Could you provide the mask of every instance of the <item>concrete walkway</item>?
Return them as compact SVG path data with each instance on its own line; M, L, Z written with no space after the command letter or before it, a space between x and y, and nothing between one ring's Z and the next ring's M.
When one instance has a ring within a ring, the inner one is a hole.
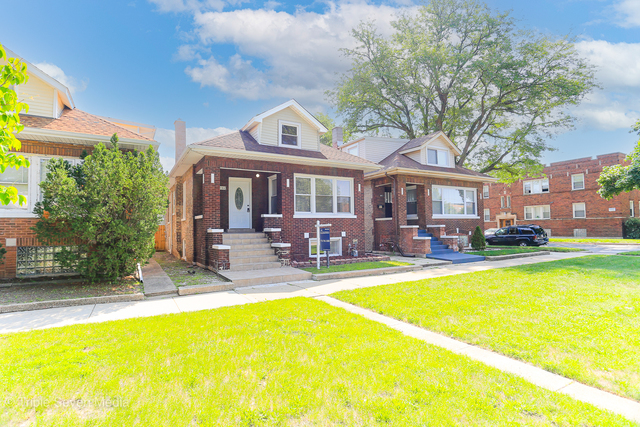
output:
M177 295L177 288L169 277L156 261L152 257L148 264L142 267L142 271L144 291L144 295L148 297L166 295Z

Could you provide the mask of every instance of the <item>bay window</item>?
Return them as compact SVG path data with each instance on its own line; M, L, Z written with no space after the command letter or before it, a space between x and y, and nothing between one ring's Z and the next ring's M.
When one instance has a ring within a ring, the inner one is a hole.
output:
M295 214L317 214L320 216L324 216L332 214L339 215L349 215L353 214L354 197L353 184L353 180L346 178L339 178L323 176L317 176L295 175L294 183L295 203Z
M432 193L432 202L433 216L451 216L455 217L464 216L477 216L476 207L476 190L456 187L446 187L434 186Z
M550 219L550 205L543 205L541 206L525 206L524 210L525 212L525 220L540 219Z

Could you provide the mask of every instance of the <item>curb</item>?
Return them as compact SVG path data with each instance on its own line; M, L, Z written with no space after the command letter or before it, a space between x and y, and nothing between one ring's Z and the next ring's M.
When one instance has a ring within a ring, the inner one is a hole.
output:
M186 286L178 287L177 291L178 295L182 296L214 292L224 291L233 289L237 287L236 285L231 282L223 282L223 284L192 285Z
M516 254L512 254L492 256L485 256L485 261L496 261L513 259L518 258L523 258L537 256L545 255L549 255L552 253L549 251L541 251L537 252L525 253Z
M144 294L140 293L135 293L135 294L104 296L72 299L43 301L26 303L14 304L0 306L0 313L19 312L23 311L38 310L74 306L101 304L120 302L140 301L145 299Z
M423 269L423 265L413 265L411 266L387 267L383 268L363 270L357 270L340 272L330 273L312 274L312 280L318 281L327 280L368 276L390 274L398 273L421 270Z

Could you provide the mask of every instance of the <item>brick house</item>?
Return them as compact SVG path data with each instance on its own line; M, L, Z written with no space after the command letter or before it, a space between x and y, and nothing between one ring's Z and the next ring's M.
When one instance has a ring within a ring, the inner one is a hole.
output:
M439 239L456 251L460 241L469 242L469 236L477 226L484 226L479 213L483 211L483 201L480 195L483 182L495 180L491 177L456 165L455 158L461 152L443 132L436 132L413 140L373 137L363 137L342 145L341 150L378 163L383 168L365 173L365 250L380 250L391 240L397 242L406 253L434 255L445 250L434 246Z
M75 108L71 94L66 87L27 61L22 60L27 64L28 82L15 88L20 100L29 104L29 112L20 116L24 130L17 135L22 144L20 151L30 162L29 168L7 169L0 176L0 183L6 186L13 186L28 199L26 205L11 204L7 206L0 206L0 242L7 250L4 263L0 265L0 278L65 273L52 258L57 249L53 246L42 246L31 229L37 220L33 210L35 204L41 197L39 183L46 175L46 163L53 157L61 157L74 164L81 161L80 157L85 150L89 155L96 143L108 141L113 133L117 133L120 139L120 146L124 149L146 149L150 144L156 148L158 144L153 140L155 127L96 116ZM8 57L18 56L7 49ZM60 245L72 245L72 242L60 242Z
M349 256L349 247L364 241L364 173L379 169L377 164L320 143L320 136L328 130L295 100L291 100L252 118L241 130L186 146L185 122L176 120L176 163L170 173L170 191L167 215L167 241L169 253L203 267L233 271L270 270L281 266L278 257L302 262L316 259L316 221L331 224L331 256L337 258Z
M637 216L640 209L640 191L624 193L608 201L596 194L599 187L597 180L603 167L624 164L626 155L622 153L610 153L593 158L589 157L553 163L543 169L543 177L520 180L512 184L492 183L485 183L483 190L485 201L483 216L485 229L508 226L507 225L535 223L544 228L550 235L557 236L596 237L622 237L622 223L630 216Z

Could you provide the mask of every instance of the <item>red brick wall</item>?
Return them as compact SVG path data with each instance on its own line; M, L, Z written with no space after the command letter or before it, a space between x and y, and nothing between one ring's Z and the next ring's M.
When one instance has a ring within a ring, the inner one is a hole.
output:
M554 163L545 168L543 172L549 180L549 192L542 194L524 194L523 182L519 181L510 185L497 183L489 184L489 199L485 200L485 206L490 209L491 221L484 223L485 229L498 227L496 215L507 213L515 214L517 223L523 224L535 223L550 231L552 236L573 236L575 229L587 229L587 236L596 237L622 237L622 224L629 215L629 202L634 201L635 215L639 216L640 191L622 194L608 201L596 194L599 187L597 180L603 167L624 163L624 153L614 153L591 158L577 159ZM550 205L550 219L525 220L524 206ZM585 190L572 190L571 174L584 174ZM586 207L586 218L573 218L573 203L584 203ZM511 208L501 208L500 200L501 196L511 196Z

